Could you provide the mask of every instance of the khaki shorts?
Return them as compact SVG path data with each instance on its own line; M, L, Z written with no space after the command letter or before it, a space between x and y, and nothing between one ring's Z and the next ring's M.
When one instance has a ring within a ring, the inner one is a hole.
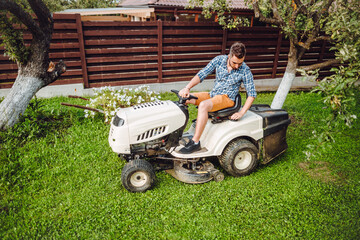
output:
M199 105L202 101L209 99L212 101L213 105L213 107L210 112L212 112L220 110L226 108L231 107L235 105L234 101L231 100L226 94L224 95L217 95L212 98L210 97L210 93L206 92L195 92L197 93L192 93L190 94L199 98L196 101L195 105Z

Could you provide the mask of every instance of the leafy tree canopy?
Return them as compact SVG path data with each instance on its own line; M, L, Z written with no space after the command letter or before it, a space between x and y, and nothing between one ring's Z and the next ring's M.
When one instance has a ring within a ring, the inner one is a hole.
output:
M5 47L5 54L9 56L9 58L21 64L25 64L28 59L30 50L29 47L25 46L23 38L23 30L27 28L22 23L17 16L15 16L6 10L1 10L5 8L0 8L0 30L2 43ZM49 8L50 12L54 12L69 9L97 8L115 7L117 2L114 0L105 0L101 1L95 0L42 0L48 8ZM19 9L20 13L20 8L31 15L27 17L34 14L33 10L30 6L29 2L25 0L3 0L1 4L12 4Z
M100 0L102 1L96 0L44 0L44 1L52 12L65 10L66 9L75 9L96 8L101 8L116 7L117 1L115 0Z

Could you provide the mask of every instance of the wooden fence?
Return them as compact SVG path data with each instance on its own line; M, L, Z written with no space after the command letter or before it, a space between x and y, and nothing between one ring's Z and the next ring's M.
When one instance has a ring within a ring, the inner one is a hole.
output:
M236 31L230 31L224 30L216 23L170 22L126 22L104 21L82 21L80 14L54 14L55 28L50 49L50 57L53 63L63 59L68 67L66 72L54 84L60 84L83 83L85 88L93 87L138 84L161 83L189 80L215 56L227 53L231 44L237 41L243 42L247 48L246 62L251 68L255 79L269 79L283 76L286 66L289 43L277 28L263 27L241 28ZM11 88L17 74L17 65L2 54L4 49L0 47L0 88ZM300 64L309 64L321 62L333 57L333 53L329 51L330 46L325 40L314 44L312 48L305 54ZM328 75L330 70L326 69L320 72L320 76ZM28 43L31 39L31 34L25 34L24 37Z

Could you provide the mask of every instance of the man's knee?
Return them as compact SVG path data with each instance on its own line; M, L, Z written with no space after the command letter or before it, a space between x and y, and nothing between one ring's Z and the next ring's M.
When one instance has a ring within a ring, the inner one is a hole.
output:
M205 111L210 112L213 106L213 104L211 100L210 99L208 100L202 101L199 105L198 107L199 111Z

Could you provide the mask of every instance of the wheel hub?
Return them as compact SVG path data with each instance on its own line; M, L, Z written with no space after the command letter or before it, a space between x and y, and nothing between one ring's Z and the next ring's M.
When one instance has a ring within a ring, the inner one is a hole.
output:
M130 182L133 186L137 187L141 187L141 186L145 185L148 180L148 176L145 172L139 171L137 172L135 172L130 178Z
M250 152L246 151L241 151L236 155L234 163L235 167L240 170L246 169L251 163L252 157Z

